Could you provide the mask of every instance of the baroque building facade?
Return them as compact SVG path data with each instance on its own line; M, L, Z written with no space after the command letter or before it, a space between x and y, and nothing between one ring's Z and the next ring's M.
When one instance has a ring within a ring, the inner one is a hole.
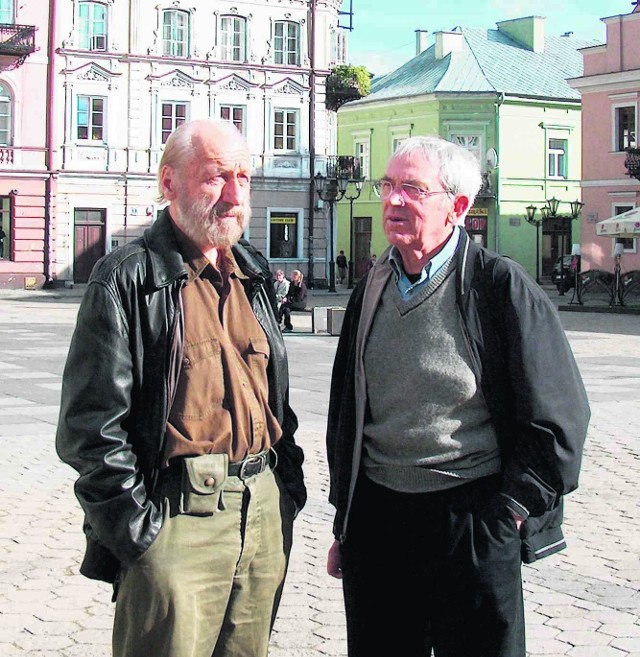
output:
M335 150L335 115L325 109L325 80L330 68L342 60L345 49L344 31L338 27L340 0L162 0L152 3L141 0L69 0L58 5L55 112L57 119L58 161L55 260L55 276L59 282L85 283L98 257L140 235L162 209L157 203L156 173L164 145L171 131L186 121L210 117L231 121L246 136L253 159L252 220L247 237L265 254L274 268L300 269L318 280L326 276L326 218L315 206L312 177Z

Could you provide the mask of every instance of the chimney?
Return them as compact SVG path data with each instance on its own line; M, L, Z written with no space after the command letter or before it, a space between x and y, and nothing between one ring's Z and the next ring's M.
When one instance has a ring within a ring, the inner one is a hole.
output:
M527 49L534 52L544 52L544 32L545 18L538 16L529 16L526 17L503 21L496 23L497 29L511 38Z
M444 59L449 53L459 52L463 51L465 47L465 43L463 34L461 31L449 32L440 31L435 33L436 60Z
M415 30L416 38L416 56L420 54L426 50L429 46L428 39L429 30L422 30L418 29Z

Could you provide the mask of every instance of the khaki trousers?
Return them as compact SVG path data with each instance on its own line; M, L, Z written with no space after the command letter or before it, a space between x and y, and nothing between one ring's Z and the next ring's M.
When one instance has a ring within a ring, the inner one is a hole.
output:
M139 560L123 569L116 607L113 640L113 657L265 657L268 653L268 644L284 581L291 544L294 504L270 469L243 481L235 477L228 477L220 489L219 510L210 515L188 515L184 510L180 468L170 470L159 488L165 515L163 525L155 541Z

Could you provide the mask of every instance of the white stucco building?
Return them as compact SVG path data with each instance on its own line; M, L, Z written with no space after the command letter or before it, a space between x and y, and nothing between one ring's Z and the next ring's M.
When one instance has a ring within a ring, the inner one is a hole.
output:
M324 81L331 67L344 60L345 32L338 27L340 0L157 0L70 0L57 4L57 51L55 107L58 163L55 266L58 281L85 282L94 263L101 255L140 234L157 215L155 176L165 141L172 130L186 120L217 116L234 122L247 138L253 158L251 241L267 256L274 268L310 270L315 279L326 279L326 219L324 210L317 210L311 180L313 173L322 169L324 156L335 154L335 114L325 109Z

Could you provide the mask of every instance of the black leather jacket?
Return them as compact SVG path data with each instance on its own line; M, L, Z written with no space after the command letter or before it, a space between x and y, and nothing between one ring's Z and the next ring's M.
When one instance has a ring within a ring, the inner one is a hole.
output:
M183 327L181 309L181 289L187 276L167 210L140 238L102 258L93 271L82 302L63 377L60 417L56 440L59 457L80 473L74 489L85 514L86 554L80 571L88 577L113 582L122 563L134 562L152 544L162 525L162 511L150 500L158 475L164 443L165 428L182 358ZM236 261L249 280L243 282L255 315L267 335L271 351L268 372L270 406L284 433L275 448L278 454L277 472L299 510L307 500L302 471L303 454L293 439L298 420L288 404L288 367L285 347L274 312L273 283L265 260L244 241L233 247Z

